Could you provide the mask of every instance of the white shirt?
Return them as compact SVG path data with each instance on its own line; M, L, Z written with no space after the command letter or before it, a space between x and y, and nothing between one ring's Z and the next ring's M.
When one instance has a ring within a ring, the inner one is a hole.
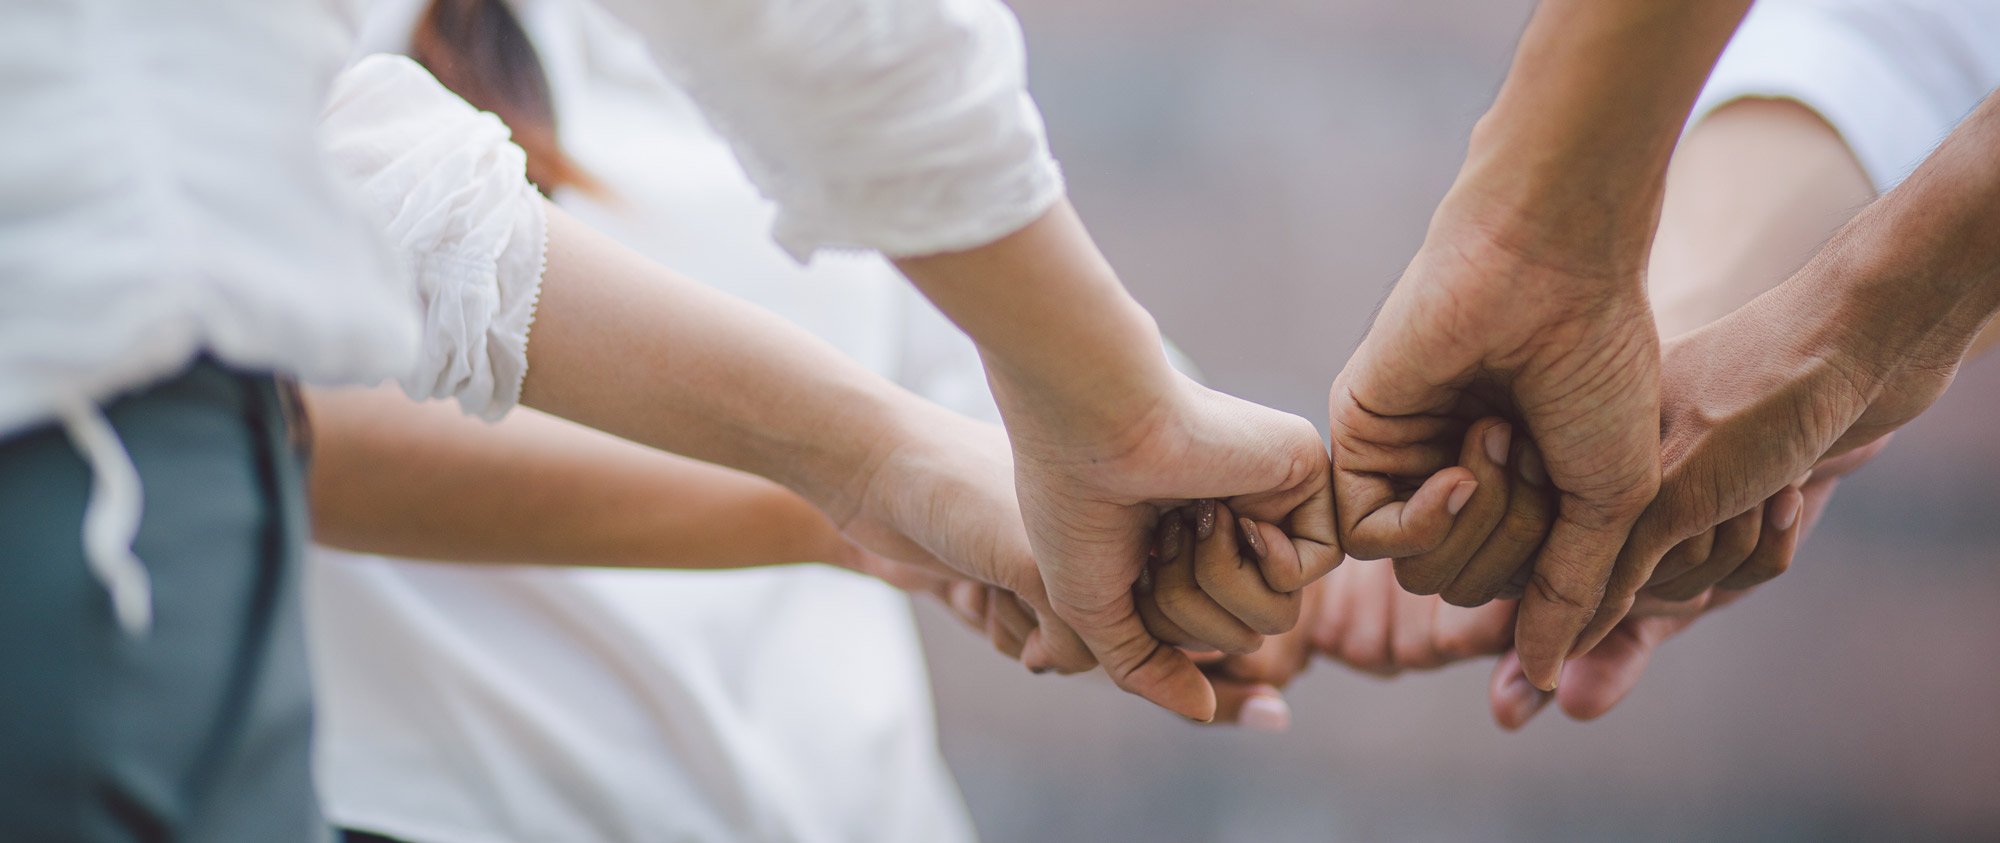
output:
M1719 61L1694 110L1694 120L1731 101L1747 97L1794 99L1816 111L1843 136L1879 192L1899 184L2000 81L2000 3L1993 0L1764 0L1755 5Z
M151 616L143 564L129 552L141 512L136 472L94 406L175 373L204 351L238 367L286 373L319 383L365 383L395 377L414 395L458 397L482 415L499 416L516 400L533 282L482 276L532 262L519 256L540 247L528 210L474 213L418 163L461 164L497 198L508 181L505 152L453 157L451 137L403 150L333 131L330 142L372 189L363 214L330 173L314 136L314 117L351 45L354 0L7 0L0 12L0 260L0 437L60 417L94 469L83 546L128 632L143 632ZM1018 229L1048 209L1062 191L1037 115L1026 96L1019 30L1000 0L624 0L618 8L645 32L653 54L702 97L778 205L777 232L795 256L829 245L911 254L971 247ZM350 128L366 126L367 97L329 113ZM381 240L384 220L399 221L400 256ZM475 121L457 120L473 145L485 143ZM448 261L420 251L450 244ZM481 280L527 293L477 289Z
M876 581L818 565L719 573L464 568L323 553L310 568L309 607L319 699L317 776L330 820L422 843L497 841L964 841L974 836L937 748L927 680L906 597ZM547 70L565 146L577 162L616 193L605 202L567 193L558 197L569 212L665 264L794 319L867 365L964 411L993 416L974 348L876 256L824 254L802 269L763 234L774 214L684 96L661 76L638 37L587 4L532 0L516 5ZM421 2L406 0L376 9L365 47L400 49Z

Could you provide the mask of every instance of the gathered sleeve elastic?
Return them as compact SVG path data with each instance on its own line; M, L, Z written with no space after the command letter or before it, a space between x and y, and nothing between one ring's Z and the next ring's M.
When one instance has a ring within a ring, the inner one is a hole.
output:
M961 250L990 243L1033 222L1060 198L1063 188L1037 108L1026 91L1025 58L1019 24L1006 6L997 0L605 0L604 5L643 36L660 67L692 96L737 155L755 185L778 206L773 236L791 254L802 261L820 248L864 248L899 257Z
M339 76L321 122L323 143L334 169L358 190L365 212L382 228L406 269L422 318L421 348L416 365L400 381L414 399L454 397L467 412L492 421L517 404L527 368L526 345L542 278L547 222L542 198L525 178L525 155L496 116L475 110L407 57L379 55L362 59Z

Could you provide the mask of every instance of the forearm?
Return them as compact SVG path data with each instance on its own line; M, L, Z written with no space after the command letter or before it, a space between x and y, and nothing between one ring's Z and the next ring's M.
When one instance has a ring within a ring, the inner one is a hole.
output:
M874 471L896 448L923 430L927 417L942 412L848 359L835 349L772 314L668 272L551 208L547 267L535 326L528 348L530 367L523 390L523 403L642 444L773 479L810 500L838 522L851 514Z
M1874 197L1873 187L1842 136L1807 106L1791 100L1745 99L1721 107L1693 126L1679 144L1669 169L1661 219L1650 256L1648 279L1655 317L1663 337L1677 336L1728 314L1796 272L1828 238Z
M314 434L311 498L316 541L343 549L441 561L664 568L727 568L806 561L840 561L848 552L846 543L826 517L803 499L770 481L643 447L530 411L517 411L499 424L487 425L446 404L413 402L394 390L313 390L308 395Z
M1988 97L1905 182L1862 212L1828 244L1816 259L1786 284L1802 285L1799 292L1824 298L1832 309L1827 322L1847 334L1851 344L1867 348L1873 367L1957 364L2000 308L2000 239L1991 235L2000 228L2000 98Z
M967 251L897 260L898 267L978 344L1004 413L1028 401L1043 409L1055 409L1064 424L1079 430L1115 430L1149 410L1173 378L1154 319L1128 294L1083 227L1073 208L1065 200L1027 227L993 243Z
M1509 247L1546 256L1555 254L1593 268L1641 269L1659 207L1666 167L1682 125L1708 74L1750 4L1750 0L1654 0L1608 3L1593 0L1542 0L1523 35L1510 72L1493 105L1474 130L1464 167L1441 211L1468 214L1471 223Z

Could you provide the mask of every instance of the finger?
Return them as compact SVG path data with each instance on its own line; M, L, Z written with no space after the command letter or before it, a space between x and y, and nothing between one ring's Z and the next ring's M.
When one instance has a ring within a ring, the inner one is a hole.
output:
M1563 662L1577 646L1581 634L1595 618L1607 614L1620 617L1629 605L1631 594L1607 605L1606 587L1630 522L1612 519L1565 493L1560 499L1556 518L1547 541L1537 556L1519 612L1515 642L1528 680L1540 689L1554 690Z
M1334 494L1330 485L1323 483L1302 502L1279 518L1285 526L1281 529L1259 518L1252 512L1238 511L1240 533L1270 589L1286 593L1298 592L1336 568L1346 558L1339 540L1334 509Z
M1238 724L1249 730L1270 733L1283 733L1291 726L1291 711L1278 688L1266 684L1223 679L1215 681L1217 707L1214 722Z
M1436 594L1453 583L1458 574L1505 515L1509 494L1504 465L1511 447L1512 429L1503 419L1489 418L1474 423L1465 431L1458 464L1471 473L1476 484L1453 519L1443 540L1429 550L1412 556L1398 557L1395 561L1396 576L1405 590L1422 595Z
M1320 653L1336 658L1353 614L1351 608L1355 581L1364 574L1365 564L1350 562L1334 571L1315 585L1321 590L1321 596L1302 624L1308 628L1312 647Z
M1798 544L1804 498L1799 488L1787 487L1772 498L1766 506L1764 525L1755 548L1741 566L1715 584L1717 589L1737 591L1753 587L1775 578L1788 569Z
M1059 674L1070 675L1094 670L1098 665L1095 657L1073 629L1051 610L1037 610L1038 620L1036 628L1028 633L1024 643L1021 661L1031 672L1039 674L1053 671Z
M1347 554L1358 559L1375 559L1421 555L1445 540L1457 509L1464 506L1478 486L1469 470L1454 465L1429 476L1407 501L1397 499L1393 484L1383 477L1344 470L1337 465L1333 474L1335 507L1341 521L1340 544Z
M1448 664L1469 659L1500 654L1511 648L1517 603L1500 599L1478 607L1438 606L1433 628L1434 646L1444 664Z
M955 615L975 631L983 631L985 627L987 593L983 584L968 580L959 580L948 586L947 592L948 596L947 603Z
M1395 581L1391 565L1380 562L1350 564L1355 574L1345 601L1346 620L1337 645L1325 651L1331 656L1357 670L1387 676L1395 673L1391 648L1391 625L1394 621L1393 601L1403 594Z
M1006 655L1013 660L1020 660L1024 643L1024 635L1016 635L1002 618L1003 612L997 609L1002 602L1011 602L1011 598L991 593L988 598L989 610L986 617L985 632L990 642L996 650Z
M1508 651L1496 664L1489 686L1489 701L1492 714L1497 724L1506 731L1515 731L1521 728L1554 698L1554 694L1534 687L1525 677L1517 651Z
M1239 520L1226 505L1210 501L1195 504L1198 524L1194 544L1194 577L1199 588L1219 606L1250 629L1260 634L1273 635L1289 631L1298 620L1301 598L1300 592L1282 593L1270 589L1254 559L1246 559L1244 552L1263 543L1255 534L1256 525L1246 519ZM1247 541L1239 542L1238 536L1250 536ZM1249 533L1242 528L1244 523L1249 524Z
M1054 620L1064 621L1086 645L1115 685L1181 716L1201 723L1213 720L1216 702L1213 687L1201 671L1177 648L1160 642L1145 630L1129 589L1121 589L1115 598L1092 603L1070 597L1058 603ZM1053 626L1045 620L1039 632ZM1133 553L1135 559L1143 555L1143 550Z
M1708 558L1692 570L1672 580L1648 588L1649 592L1666 601L1690 600L1739 568L1756 548L1762 528L1765 506L1761 504L1725 521L1714 529L1715 539Z
M1677 544L1663 556L1653 572L1649 587L1670 582L1696 569L1711 556L1718 530L1711 528Z
M995 645L1015 660L1021 659L1028 635L1037 627L1032 611L1013 594L995 587L991 589L988 599L989 611L989 638L997 631L1003 637Z
M1152 572L1155 603L1164 617L1193 639L1198 645L1236 654L1252 652L1262 643L1262 636L1234 616L1201 588L1195 576L1195 549L1190 532L1179 517L1170 515L1160 533L1160 565Z
M1390 652L1396 670L1428 670L1439 666L1444 662L1435 648L1435 620L1438 607L1446 605L1433 596L1413 595L1405 592L1390 595L1392 609Z
M1554 496L1538 452L1530 442L1518 442L1513 474L1505 480L1511 484L1505 515L1451 585L1442 594L1447 601L1463 606L1496 598L1512 600L1521 596L1535 554L1545 541L1553 519Z
M1203 658L1196 654L1211 654L1217 658L1225 655L1201 642L1183 629L1159 609L1154 578L1160 562L1157 558L1151 561L1135 586L1135 604L1145 628L1162 642L1190 651L1190 657L1200 663Z
M1622 624L1596 648L1573 661L1565 669L1561 688L1556 691L1557 703L1567 715L1576 720L1589 721L1607 713L1627 696L1643 675L1659 643L1673 632L1685 627L1693 618L1634 618Z

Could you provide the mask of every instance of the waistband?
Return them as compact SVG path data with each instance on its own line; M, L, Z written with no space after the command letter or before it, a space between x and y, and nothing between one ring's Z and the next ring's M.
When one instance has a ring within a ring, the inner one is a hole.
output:
M91 471L91 489L82 521L82 549L93 575L107 589L118 624L128 636L143 637L152 627L151 581L143 561L133 551L144 507L142 479L104 409L81 397L64 400L59 405L59 424ZM122 408L160 401L196 401L214 404L261 427L276 425L293 434L303 430L296 391L289 383L268 374L240 372L206 357L195 360L183 373L138 392L113 400L110 406ZM304 445L294 438L295 448Z

